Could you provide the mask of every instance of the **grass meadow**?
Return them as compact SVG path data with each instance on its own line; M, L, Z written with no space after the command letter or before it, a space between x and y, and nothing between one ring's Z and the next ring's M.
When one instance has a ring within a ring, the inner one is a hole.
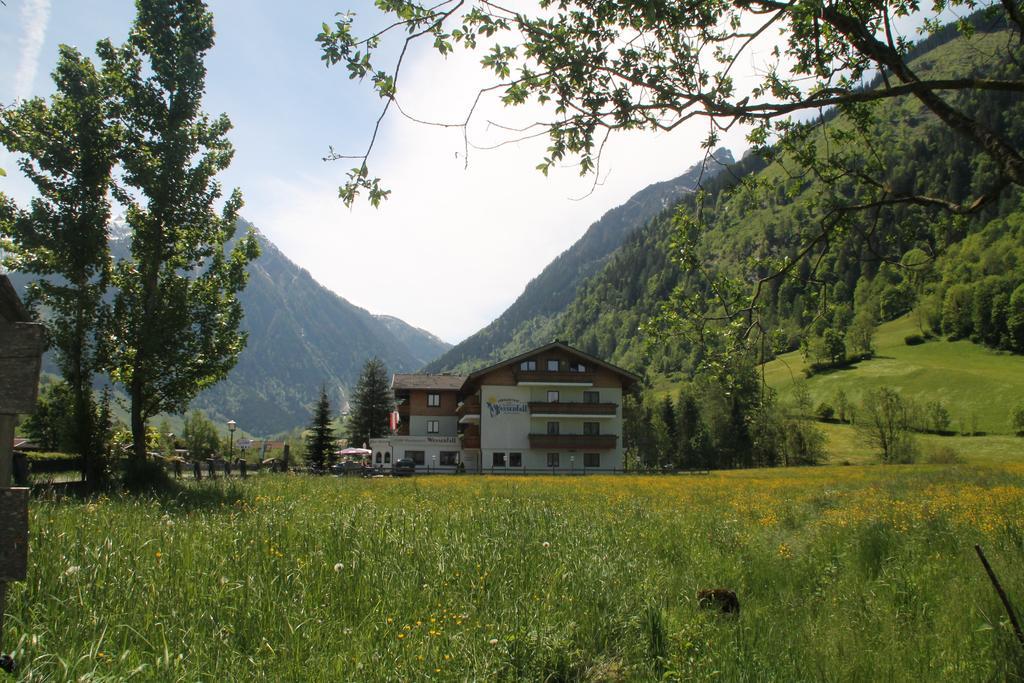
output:
M15 653L21 680L264 681L486 680L593 681L708 680L1014 680L1024 676L1024 658L972 546L981 542L1010 595L1024 606L1024 466L1003 463L942 466L862 466L721 472L703 476L483 477L471 475L365 480L266 474L243 482L187 484L176 495L159 498L33 499L29 580L11 586L3 647ZM733 588L742 604L738 618L699 609L694 591L712 586Z
M841 388L853 403L858 404L867 391L884 386L899 390L905 396L922 403L939 400L945 404L952 419L950 429L958 432L981 431L990 434L1011 434L1010 413L1024 399L1024 357L994 350L963 340L951 342L939 338L917 346L906 346L904 338L919 331L913 315L880 325L875 338L876 355L872 359L854 364L848 368L818 373L805 381L815 407L822 401L833 403L836 391ZM805 362L798 351L781 355L764 366L765 381L778 391L781 401L791 401L793 381L804 379Z

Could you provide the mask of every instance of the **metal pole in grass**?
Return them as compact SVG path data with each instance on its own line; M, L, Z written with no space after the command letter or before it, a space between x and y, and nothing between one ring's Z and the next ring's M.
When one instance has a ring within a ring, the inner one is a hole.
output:
M236 428L237 424L234 420L228 420L227 425L229 432L229 462L233 455L233 435Z
M1019 642L1024 646L1024 634L1018 621L1016 615L1010 602L995 573L987 559L980 545L976 544L974 547L997 593L1001 600L1008 615L1015 634Z

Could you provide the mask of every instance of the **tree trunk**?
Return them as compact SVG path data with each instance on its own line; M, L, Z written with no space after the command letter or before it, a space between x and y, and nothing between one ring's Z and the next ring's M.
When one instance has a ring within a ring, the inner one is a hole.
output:
M146 456L146 430L145 417L143 413L143 393L141 380L137 379L138 371L136 366L131 386L131 401L130 414L133 443L132 455L136 462L143 462Z

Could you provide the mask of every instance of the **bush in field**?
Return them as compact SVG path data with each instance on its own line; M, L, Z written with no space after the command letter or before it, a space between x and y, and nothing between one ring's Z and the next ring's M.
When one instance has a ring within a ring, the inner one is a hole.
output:
M938 433L945 432L949 427L951 420L948 410L941 401L932 401L927 404L925 409L930 430Z
M924 460L929 464L959 464L964 462L963 458L957 450L947 445L931 446L925 451Z
M828 458L825 448L826 438L824 432L810 420L789 420L785 425L784 442L786 465L815 465L823 462Z
M821 402L817 408L817 415L821 420L828 421L833 419L835 415L835 409L829 404L825 402Z
M1011 428L1014 433L1019 436L1024 436L1024 403L1020 403L1014 408L1011 415Z
M860 438L870 446L878 450L882 462L887 464L912 462L916 454L916 446L911 430L910 418L905 401L897 392L887 387L881 387L867 393L863 398L856 427Z
M850 408L851 406L848 398L845 392L841 388L836 390L833 400L838 418L842 422L846 422L850 420L852 416Z

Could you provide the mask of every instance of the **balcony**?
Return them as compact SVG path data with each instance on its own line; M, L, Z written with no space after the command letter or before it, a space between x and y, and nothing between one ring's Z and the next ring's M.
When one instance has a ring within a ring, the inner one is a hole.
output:
M618 436L614 435L553 434L529 434L530 447L538 449L565 450L609 450L616 447Z
M475 395L468 398L459 405L456 410L456 414L460 416L459 424L475 423L479 423L481 411L481 406L478 396Z
M519 370L514 373L517 384L540 385L560 385L593 386L594 375L593 371L577 372L553 371L527 371Z
M464 449L479 449L481 444L479 434L463 434L460 436L461 442L461 447Z
M529 402L530 415L537 417L552 416L604 417L612 417L616 415L617 404L609 403L563 402Z

